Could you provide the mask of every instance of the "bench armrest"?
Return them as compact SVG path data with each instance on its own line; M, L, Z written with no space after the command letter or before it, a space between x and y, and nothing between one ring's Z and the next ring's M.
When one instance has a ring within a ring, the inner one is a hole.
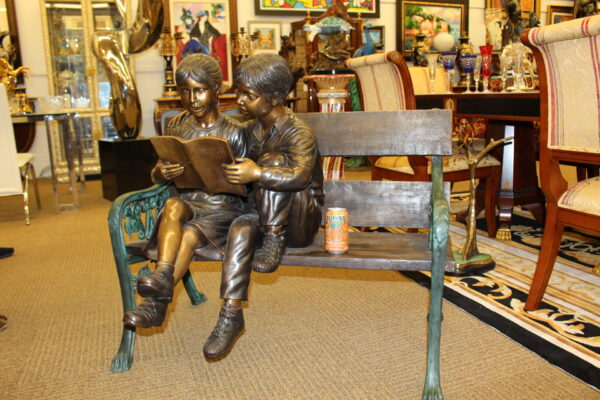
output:
M169 189L170 185L166 183L155 185L147 189L126 193L118 197L113 203L110 209L108 218L109 230L113 251L115 257L127 257L125 232L131 240L134 235L139 240L147 240L152 233L158 214L171 194Z

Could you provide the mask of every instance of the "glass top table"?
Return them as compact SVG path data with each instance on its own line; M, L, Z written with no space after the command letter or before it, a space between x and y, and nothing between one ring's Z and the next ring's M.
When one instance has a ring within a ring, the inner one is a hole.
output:
M57 211L79 207L79 192L85 192L85 177L83 169L82 150L80 133L76 130L74 121L77 116L77 112L57 112L53 113L28 113L12 114L11 119L13 124L38 122L44 122L45 124L50 160L50 166L52 178L53 189ZM72 203L61 203L59 199L58 183L55 172L57 164L54 150L57 146L56 139L61 141L64 147L68 171L69 182L72 199ZM51 123L56 121L62 125L57 139L51 134ZM78 178L81 185L80 189L77 186Z

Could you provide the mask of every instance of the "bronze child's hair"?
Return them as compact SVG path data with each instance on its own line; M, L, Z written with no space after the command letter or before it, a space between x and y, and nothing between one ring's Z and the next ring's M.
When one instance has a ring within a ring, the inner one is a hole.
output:
M263 96L270 102L275 101L277 105L285 104L288 94L292 87L294 80L290 67L284 58L278 55L269 53L265 53L252 56L245 60L236 68L234 77L236 84L240 83L259 93Z
M220 67L217 61L213 58L207 55L198 53L185 56L177 67L176 74L176 83L178 86L183 84L186 79L190 78L198 82L203 83L211 87L218 92L220 89L223 79L223 75Z

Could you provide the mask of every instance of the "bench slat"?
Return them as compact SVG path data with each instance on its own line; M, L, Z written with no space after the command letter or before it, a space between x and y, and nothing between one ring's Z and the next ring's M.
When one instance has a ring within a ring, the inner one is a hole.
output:
M296 113L296 116L308 124L317 137L318 145L321 155L326 156L340 155L354 156L419 155L451 155L451 110L405 110L398 111L347 112L343 113Z
M324 267L377 270L395 270L414 271L431 270L432 255L428 245L428 235L420 233L355 232L349 232L349 249L347 253L338 255L325 252L324 247L324 231L319 231L312 245L304 248L287 248L281 264L288 265ZM451 246L449 242L446 263L444 267L446 271L453 272L455 264L452 257Z
M325 203L323 209L323 224L326 211L328 207L341 207L348 209L350 225L357 226L413 227L418 228L429 228L429 214L431 198L431 182L383 181L324 181ZM445 183L445 195L449 200L450 188L449 183Z

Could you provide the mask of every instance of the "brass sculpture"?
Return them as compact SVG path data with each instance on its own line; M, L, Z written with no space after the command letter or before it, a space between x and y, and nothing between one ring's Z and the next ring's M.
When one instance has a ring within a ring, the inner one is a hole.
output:
M461 130L462 136L460 145L466 149L467 158L469 169L470 180L469 197L469 203L466 220L467 228L467 236L463 247L458 251L453 251L455 261L458 265L455 275L459 275L476 272L484 272L493 269L495 265L491 255L479 252L477 245L476 234L476 192L475 176L478 163L495 147L514 138L509 137L496 141L492 139L477 155L473 156L470 149L472 137L469 133L473 130L468 128L469 121L464 118L461 122Z
M137 293L148 298L134 310L125 313L123 321L127 326L142 327L160 326L164 320L168 303L172 300L174 286L187 272L194 253L209 259L223 259L221 293L224 302L216 325L203 349L206 359L217 359L226 354L244 328L244 320L241 302L247 299L251 271L272 272L277 269L286 245L300 248L311 243L319 228L323 201L323 177L319 154L313 132L284 105L294 78L284 58L274 54L262 54L248 58L236 70L235 79L238 84L238 103L243 111L257 118L242 125L221 114L218 109L218 91L223 78L218 63L211 57L200 54L185 57L177 68L176 81L186 111L173 119L165 132L185 138L208 135L226 137L236 154L236 164L223 165L228 182L236 184L253 184L252 201L244 205L240 197L231 195L211 196L199 190L188 190L166 200L159 223L144 252L150 258L157 259L157 267L153 275L141 277L137 282ZM183 173L183 165L159 162L153 171L153 178L158 181L170 180ZM152 256L156 249L159 256Z
M162 1L148 0L139 0L135 21L130 29L125 30L106 32L96 32L93 38L92 49L94 53L106 69L111 86L111 116L113 124L119 136L123 139L133 139L138 136L141 124L142 111L134 78L129 68L127 57L130 54L137 54L153 46L160 36L164 17L164 6ZM118 11L124 16L124 4L118 0L117 5Z
M6 58L0 56L0 81L5 87L9 99L16 99L16 106L10 108L11 113L22 113L33 112L29 104L28 104L26 92L23 89L17 88L17 84L19 76L28 76L31 67L22 66L15 69L11 66Z

